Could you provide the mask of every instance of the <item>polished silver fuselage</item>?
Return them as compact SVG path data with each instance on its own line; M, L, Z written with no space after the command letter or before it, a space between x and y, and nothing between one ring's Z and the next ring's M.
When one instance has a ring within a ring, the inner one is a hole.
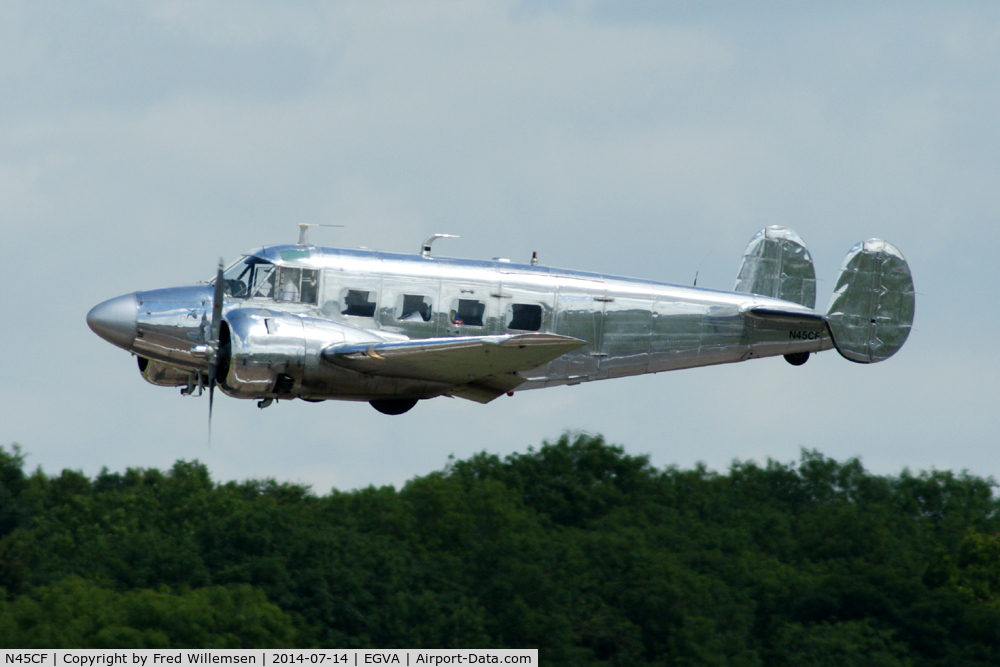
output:
M272 246L248 253L279 266L315 270L318 280L316 303L292 303L269 297L225 298L224 314L259 313L261 327L271 314L269 354L277 364L298 368L295 395L308 400L338 399L367 400L392 394L425 398L447 392L433 383L369 377L352 371L326 368L319 352L330 344L384 340L422 339L523 333L525 324L511 319L514 311L530 313L529 330L575 338L586 344L520 375L527 379L516 390L537 388L830 349L834 346L826 323L814 310L795 303L752 294L719 291L501 261L480 261L305 246ZM136 335L130 351L154 363L146 379L158 384L179 385L208 367L200 350L211 315L212 286L206 285L137 292ZM376 306L371 316L345 314L344 296L352 291L373 294ZM400 318L404 295L425 297L428 307L421 317ZM484 303L481 322L457 319L454 304ZM235 369L268 366L267 359L248 360L234 347L232 360ZM800 313L807 318L756 317L752 311L769 308L786 313ZM271 368L261 382L270 382L285 370ZM284 326L288 345L279 346Z

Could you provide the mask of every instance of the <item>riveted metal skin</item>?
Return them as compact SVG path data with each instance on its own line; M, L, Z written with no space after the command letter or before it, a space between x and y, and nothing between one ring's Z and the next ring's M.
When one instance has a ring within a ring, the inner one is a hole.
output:
M192 348L204 344L211 316L212 288L206 285L161 289L135 293L137 304L137 334L130 351L142 357L192 371L207 370L203 354L192 353Z
M451 394L486 403L502 393L768 357L819 352L835 347L825 316L813 310L815 280L808 252L791 230L771 228L756 235L746 251L735 293L535 265L296 245L271 246L252 250L226 270L219 349L219 386L229 397L264 400L278 398L405 401ZM97 334L149 361L148 380L173 386L207 371L206 349L214 296L211 283L124 295L96 307L87 318ZM905 295L896 306L879 300L875 308L886 315L875 330L879 344L846 343L840 353L883 358L901 345L912 319L912 280L908 292L885 243L882 282ZM850 318L860 301L850 277L833 301L844 341L854 341L857 327ZM869 261L872 241L847 264ZM493 362L485 357L493 350L504 353ZM851 274L871 277L863 266Z
M899 250L887 242L876 238L855 245L847 255L829 307L827 317L839 352L847 359L860 363L874 363L890 358L902 347L909 335L914 317L915 301L914 285L909 267Z
M769 296L814 308L816 297L816 275L811 256L800 237L790 229L778 226L770 226L759 231L751 240L743 256L734 291Z

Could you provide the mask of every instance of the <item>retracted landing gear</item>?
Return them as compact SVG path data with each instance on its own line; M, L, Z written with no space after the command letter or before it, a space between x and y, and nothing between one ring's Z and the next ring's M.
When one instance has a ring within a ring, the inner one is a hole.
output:
M381 399L370 401L370 405L382 414L391 415L400 415L412 409L416 404L418 399Z
M266 398L257 402L257 407L261 409L267 408L274 402L275 398Z
M201 373L190 373L188 377L188 383L186 387L182 387L180 391L181 395L188 396L193 395L201 396L204 388L203 381L203 377Z

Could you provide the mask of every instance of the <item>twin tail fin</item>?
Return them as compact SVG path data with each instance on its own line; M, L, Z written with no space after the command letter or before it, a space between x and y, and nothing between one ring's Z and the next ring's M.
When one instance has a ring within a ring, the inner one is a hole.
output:
M825 317L837 348L843 357L859 363L875 363L889 358L903 346L911 330L915 308L915 296L912 275L905 259L899 250L889 243L879 239L870 239L854 246L847 255Z
M814 308L816 297L816 278L812 259L804 243L794 231L781 226L771 226L757 232L750 241L744 253L734 289L735 292L767 296L804 305L808 308Z
M901 252L891 244L879 239L870 239L854 246L847 255L824 319L837 350L844 358L859 363L875 363L889 358L903 346L912 327L915 305L915 296L911 271ZM771 226L759 231L751 240L743 256L734 291L771 297L795 303L811 309L815 307L816 293L815 271L809 251L796 233L785 227Z

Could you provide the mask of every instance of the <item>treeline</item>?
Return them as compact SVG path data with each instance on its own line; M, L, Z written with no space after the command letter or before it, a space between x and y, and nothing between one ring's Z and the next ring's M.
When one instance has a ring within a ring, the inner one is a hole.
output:
M216 484L199 462L177 462L170 471L136 469L99 475L26 473L19 449L0 451L0 645L6 647L537 647L545 665L867 665L1000 665L1000 518L993 480L939 471L888 477L869 474L856 459L841 463L807 451L796 465L736 463L725 473L656 467L598 438L580 434L503 458L483 453L406 484L316 496L305 487L268 480Z

